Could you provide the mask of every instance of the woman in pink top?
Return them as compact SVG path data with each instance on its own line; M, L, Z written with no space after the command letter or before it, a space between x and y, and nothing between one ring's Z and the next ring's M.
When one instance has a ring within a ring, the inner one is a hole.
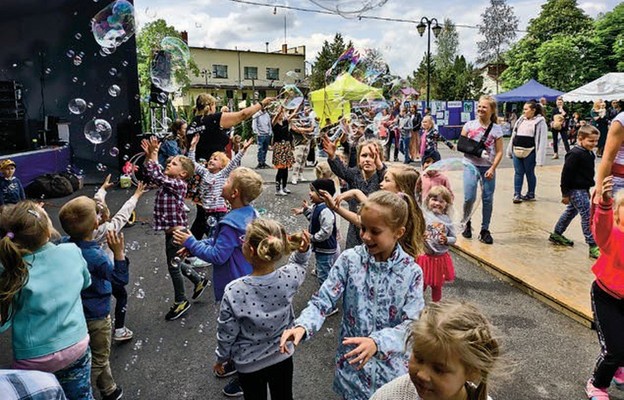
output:
M607 139L603 153L603 157L598 167L596 178L596 193L600 193L602 182L605 177L609 175L613 175L614 194L624 188L624 112L620 112L612 121L608 132ZM624 101L621 100L619 105L624 106Z
M597 195L600 199L593 217L592 229L596 242L602 253L592 268L596 278L591 289L592 306L597 333L601 348L601 353L597 360L593 375L589 380L586 387L586 393L589 398L595 400L609 400L607 390L612 381L618 389L624 389L624 344L621 336L624 329L624 191L620 191L613 200L614 181L612 176L608 176L601 183L601 190Z

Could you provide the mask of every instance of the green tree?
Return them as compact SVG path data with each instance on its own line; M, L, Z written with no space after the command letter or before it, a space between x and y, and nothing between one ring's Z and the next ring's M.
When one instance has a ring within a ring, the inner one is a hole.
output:
M515 38L519 20L515 15L513 7L507 4L505 0L491 0L490 6L481 15L482 23L478 25L479 32L483 37L482 41L477 42L479 57L478 55L477 62L483 64L494 63L498 66L502 62L501 55L510 46ZM496 91L498 94L499 75L497 70L496 77Z
M546 45L546 49L561 49L561 36L575 37L582 36L589 38L593 35L593 22L578 5L576 0L548 0L541 8L541 13L535 18L530 20L527 28L528 34L514 45L503 57L509 67L501 76L503 87L509 89L519 86L532 78L539 79L539 76L551 76L540 69L552 64L545 58L552 57L559 57L559 54L548 54L543 50L538 52L539 48ZM592 42L577 37L574 42L588 47ZM559 43L556 47L545 44L556 37ZM588 54L588 51L597 49L584 48L578 50L579 54ZM584 59L580 67L592 68ZM574 76L588 76L592 73L581 73L577 72ZM574 62L574 58L568 56L565 64ZM548 85L547 81L542 83Z
M614 7L614 9L598 18L595 23L595 36L598 43L606 52L605 54L607 71L624 71L624 54L623 50L624 32L624 3L620 3Z
M459 44L459 37L455 25L450 19L446 18L445 17L442 31L440 33L435 39L436 51L435 55L432 59L438 69L451 68L458 54Z
M321 51L317 55L311 71L310 80L310 90L316 90L322 88L336 77L338 72L342 72L345 63L341 63L336 67L334 71L330 76L326 77L326 73L345 50L353 46L351 40L346 45L343 37L340 33L336 33L332 42L324 41Z
M160 49L160 42L165 37L176 37L181 39L181 34L172 26L167 25L166 21L162 19L158 19L143 26L136 35L138 69L142 114L142 119L144 131L149 131L149 104L147 100L149 96L151 85L150 68L152 59L154 52ZM189 76L186 74L180 77L184 85L181 90L183 94L187 91L191 81ZM189 70L197 76L199 75L199 69L194 61L191 59L189 65Z

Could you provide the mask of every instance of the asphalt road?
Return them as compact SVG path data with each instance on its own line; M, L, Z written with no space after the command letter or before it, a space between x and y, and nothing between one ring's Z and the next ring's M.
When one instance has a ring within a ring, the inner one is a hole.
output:
M124 230L131 265L127 325L136 334L131 342L119 345L113 344L111 362L115 379L124 387L126 399L221 399L220 390L227 381L215 378L210 370L214 361L215 331L217 309L212 292L208 289L181 320L166 322L163 317L172 302L173 292L164 261L164 235L154 233L149 226L154 193L150 192L141 199L137 208L140 222ZM506 352L499 373L492 378L494 399L585 399L583 389L599 350L595 333L486 272L463 258L453 255L457 274L457 281L444 287L444 298L464 299L475 303L491 320L498 329ZM331 386L333 375L333 361L341 318L341 314L328 319L321 332L312 340L300 346L295 355L294 393L296 399L335 399ZM292 185L293 194L287 197L274 197L273 170L260 170L267 183L264 192L254 205L266 216L280 220L290 232L305 227L305 217L292 217L290 209L307 197L307 184ZM294 302L297 315L317 287L316 279L309 275ZM11 358L10 334L0 335L0 367L9 367ZM130 191L120 189L109 192L109 207L114 211L131 195ZM48 201L47 208L54 223L58 226L58 208L66 198ZM254 166L256 157L250 154L245 157L243 165ZM87 185L80 194L92 195L97 187ZM612 388L612 399L624 400L624 394ZM305 176L312 178L313 172L307 168ZM192 286L187 282L187 294Z

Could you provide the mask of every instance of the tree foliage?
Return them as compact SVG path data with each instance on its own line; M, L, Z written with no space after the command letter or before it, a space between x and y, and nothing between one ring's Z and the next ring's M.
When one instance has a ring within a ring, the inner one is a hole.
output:
M455 26L451 20L445 17L443 28L437 38L435 38L436 53L433 59L437 67L441 69L448 68L452 66L458 53L459 45L459 36Z
M598 44L604 48L606 52L606 67L608 71L624 71L624 3L620 3L611 11L605 14L595 22L595 36Z
M320 52L317 55L311 71L310 80L310 90L316 90L322 88L328 83L329 83L335 78L335 74L326 78L326 73L345 50L354 45L350 41L346 45L343 37L340 33L336 33L332 42L330 44L326 39L324 42ZM337 71L342 71L340 63L335 70Z
M516 36L519 20L515 15L513 7L507 4L505 0L491 0L490 6L481 15L482 23L478 25L479 32L483 37L482 41L477 42L478 54L477 62L483 64L500 61L501 54L511 45Z
M593 21L578 5L577 0L549 0L542 5L540 14L535 18L530 20L527 28L529 35L535 38L538 42L543 43L551 39L556 35L561 34L566 35L589 34L593 29Z

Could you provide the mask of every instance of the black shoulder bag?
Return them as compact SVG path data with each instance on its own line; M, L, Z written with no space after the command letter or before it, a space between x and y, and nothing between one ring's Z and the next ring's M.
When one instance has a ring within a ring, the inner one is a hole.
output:
M488 137L493 125L492 121L489 125L480 141L476 141L467 137L469 136L460 135L457 145L457 150L463 153L472 155L477 157L481 157L483 152L485 149L485 142Z

